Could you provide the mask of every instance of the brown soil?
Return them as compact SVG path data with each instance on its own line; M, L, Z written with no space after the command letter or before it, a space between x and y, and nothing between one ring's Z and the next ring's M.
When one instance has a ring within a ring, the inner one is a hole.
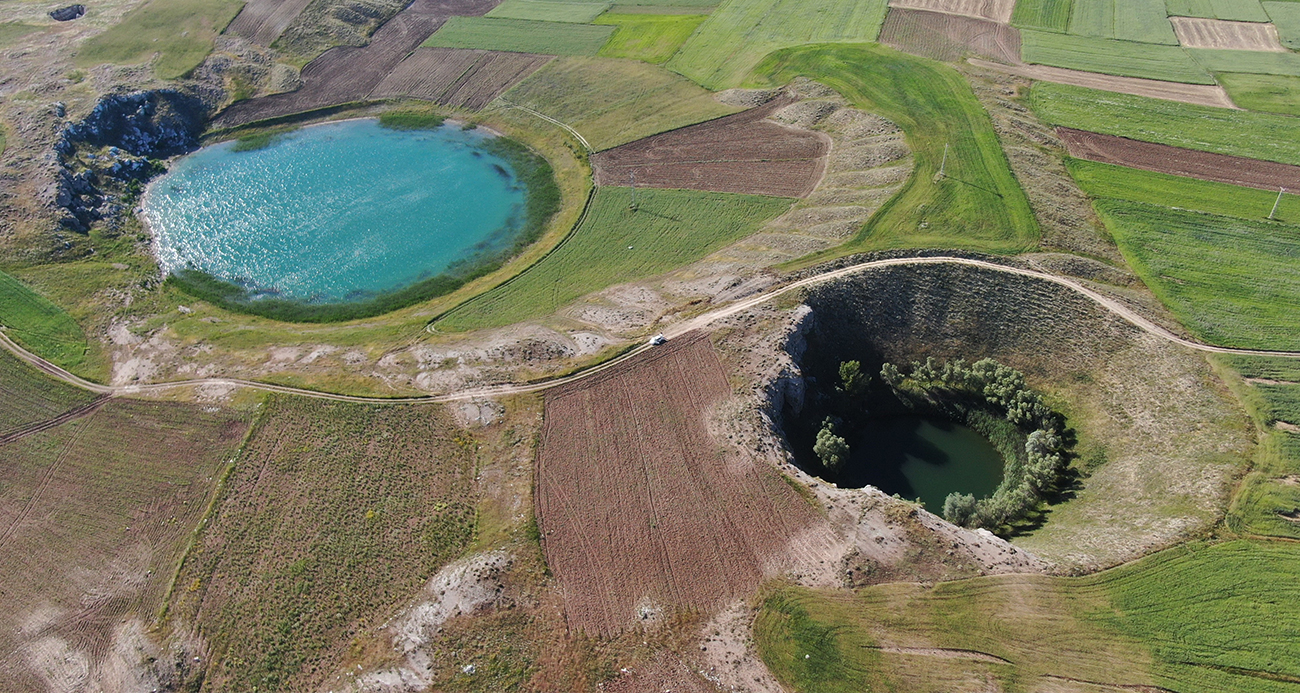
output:
M263 46L270 46L304 9L312 0L253 0L246 4L223 33L240 36Z
M433 101L445 106L481 109L508 88L531 74L550 60L550 56L490 51L437 48L418 48L392 71L372 92L371 96L377 98L407 97Z
M892 7L931 11L984 19L1004 24L1009 23L1016 0L892 0L889 5Z
M1010 66L971 58L970 63L978 67L998 70L1036 80L1078 86L1192 104L1228 108L1236 108L1222 87L1215 85L1193 85L1145 79L1113 76L1038 65L1020 65Z
M795 101L795 96L783 95L763 105L740 113L646 138L595 154L591 159L597 185L628 185L634 173L636 185L657 188L680 188L721 192L805 197L813 191L825 170L831 142L826 135L781 125L767 118Z
M496 0L417 0L378 29L366 47L343 46L331 49L308 64L302 71L303 86L296 91L253 99L233 104L214 121L214 126L220 128L232 127L252 122L366 99L401 62L451 16L480 16L497 5Z
M973 54L1001 62L1012 64L1019 62L1021 42L1019 31L1005 24L984 19L927 11L893 8L888 13L879 38L880 42L908 53L943 61L955 61L967 54Z
M603 690L609 693L659 693L663 691L670 691L674 693L710 693L718 689L695 673L684 661L668 652L663 652L646 664L639 667L626 667L626 673L620 672L620 676L604 685Z
M1300 189L1300 166L1204 152L1066 128L1057 128L1057 132L1066 145L1070 155L1078 158L1211 181L1274 190L1285 188L1292 190Z
M753 458L721 454L705 426L708 412L731 393L726 374L707 336L693 332L601 374L547 392L544 430L537 466L537 515L547 561L560 583L570 629L609 636L658 617L666 609L715 609L729 599L749 596L764 578L780 572L787 543L825 521L774 469Z
M1189 17L1169 17L1181 45L1190 48L1225 49L1271 52L1286 52L1280 41L1278 31L1273 24L1234 21Z

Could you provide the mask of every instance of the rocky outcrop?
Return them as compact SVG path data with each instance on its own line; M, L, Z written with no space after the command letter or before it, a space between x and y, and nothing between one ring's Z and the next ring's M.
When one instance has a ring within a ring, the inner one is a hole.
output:
M105 96L86 118L65 128L54 147L62 166L51 189L51 202L64 211L60 220L66 228L85 233L96 220L116 217L123 208L121 197L137 193L141 185L164 170L159 160L195 150L207 116L207 108L199 98L176 90L166 89Z
M53 19L61 22L74 20L79 18L85 14L86 10L85 6L80 4L76 4L54 10L49 12L49 16Z

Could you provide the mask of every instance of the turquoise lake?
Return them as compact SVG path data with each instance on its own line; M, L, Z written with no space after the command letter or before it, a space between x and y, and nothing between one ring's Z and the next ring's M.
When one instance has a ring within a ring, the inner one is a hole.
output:
M490 135L449 125L426 130L392 130L368 118L314 126L284 134L266 148L240 152L232 141L207 147L176 161L168 173L150 185L143 202L144 217L154 237L156 253L164 274L193 268L247 288L252 296L273 296L314 303L347 302L398 289L439 274L459 263L474 263L512 247L523 227L526 191L507 162L484 149Z

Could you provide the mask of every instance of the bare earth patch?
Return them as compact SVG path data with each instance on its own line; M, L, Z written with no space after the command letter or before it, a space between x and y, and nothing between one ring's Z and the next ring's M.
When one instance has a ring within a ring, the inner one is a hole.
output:
M263 46L270 46L304 9L312 0L253 0L246 4L226 29L225 33L240 36Z
M1193 85L1137 78L1113 76L1038 65L1005 65L978 59L970 59L970 63L979 67L1002 71L1036 80L1078 86L1192 104L1226 108L1237 108L1222 87L1217 85Z
M907 9L895 7L890 9L880 34L880 42L908 53L943 61L954 61L969 53L1008 64L1019 64L1021 42L1018 30L1006 24L984 19L937 12Z
M1065 128L1057 128L1058 134L1065 143L1070 155L1077 158L1211 181L1271 190L1284 187L1291 190L1300 189L1300 166L1199 151L1152 143L1142 142L1114 136Z
M1004 24L1009 23L1016 0L891 0L890 5L892 7L931 11L984 19Z
M1265 23L1233 21L1192 17L1175 17L1169 17L1181 46L1192 48L1221 49L1273 52L1288 52L1281 44L1277 29L1273 24Z

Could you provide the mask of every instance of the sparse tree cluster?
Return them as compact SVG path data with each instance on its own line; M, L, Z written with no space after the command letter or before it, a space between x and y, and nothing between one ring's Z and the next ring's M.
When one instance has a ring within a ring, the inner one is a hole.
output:
M849 458L849 447L846 440L835 432L838 423L833 417L827 417L817 435L813 450L825 468L834 472L842 468Z

